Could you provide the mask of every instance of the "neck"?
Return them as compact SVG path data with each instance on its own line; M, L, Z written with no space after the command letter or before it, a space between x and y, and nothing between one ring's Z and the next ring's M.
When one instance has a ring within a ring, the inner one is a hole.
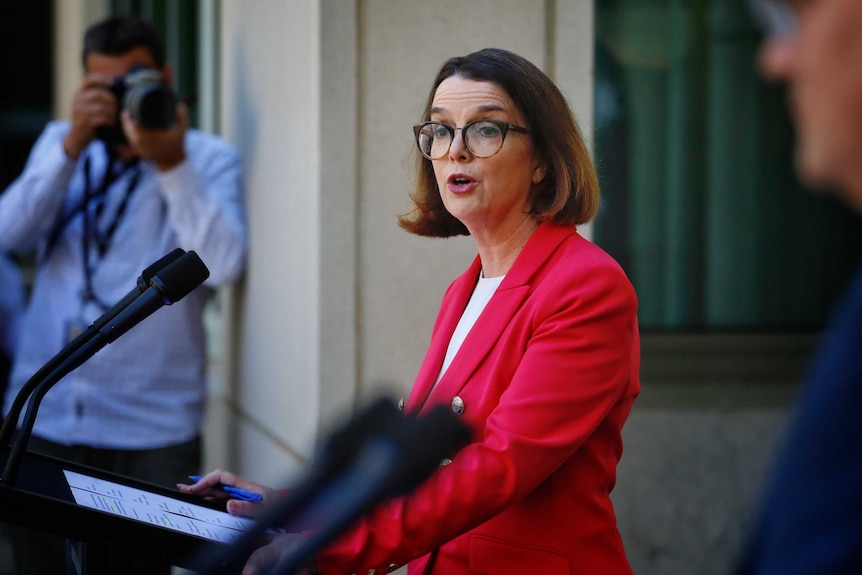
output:
M484 277L489 278L505 275L512 266L523 248L540 223L531 216L525 215L525 219L508 235L494 238L484 237L474 237L479 253Z

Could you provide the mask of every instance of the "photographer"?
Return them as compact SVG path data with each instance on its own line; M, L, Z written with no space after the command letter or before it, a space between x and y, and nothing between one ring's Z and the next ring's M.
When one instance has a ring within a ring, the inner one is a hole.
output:
M206 344L202 313L213 288L235 281L244 268L247 235L243 218L240 159L236 150L221 139L189 128L187 111L170 89L171 69L164 59L163 47L150 24L122 15L95 24L85 33L83 55L85 77L71 104L71 121L50 122L35 145L23 172L0 198L0 249L23 254L36 249L37 265L31 298L22 329L5 402L7 411L19 389L37 370L75 336L133 288L142 270L175 248L196 251L210 270L209 280L182 301L150 317L65 378L44 397L28 449L166 486L200 469L201 429L205 400ZM64 542L47 547L41 534L18 532L16 550L20 573L63 573ZM167 566L119 565L114 572L168 572Z

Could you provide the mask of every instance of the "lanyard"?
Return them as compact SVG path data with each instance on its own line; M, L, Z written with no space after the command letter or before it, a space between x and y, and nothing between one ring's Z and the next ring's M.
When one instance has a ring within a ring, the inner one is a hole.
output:
M92 234L100 258L104 258L110 247L111 241L118 226L124 215L131 196L137 185L141 171L137 161L130 163L119 163L109 159L105 175L98 189L93 189L91 185L90 164L90 156L85 159L84 173L85 195L82 206L83 214L82 257L85 284L81 295L82 303L93 302L105 311L109 308L95 293L92 280L95 269L90 264L90 238ZM134 168L134 173L130 176L128 184L117 208L112 222L102 231L99 224L103 214L108 188L130 168ZM92 217L90 206L92 202L94 205Z

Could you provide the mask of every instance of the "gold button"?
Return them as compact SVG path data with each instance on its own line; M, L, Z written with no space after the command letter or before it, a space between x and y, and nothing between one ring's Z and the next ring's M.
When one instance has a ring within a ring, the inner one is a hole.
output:
M372 568L368 570L368 575L376 575L376 570Z
M398 409L402 411L404 410L405 404L404 398L403 397L399 399L398 404Z
M455 396L451 403L451 408L453 412L457 415L461 415L464 411L465 405L463 401L459 396Z
M441 460L439 464L439 467L444 467L452 463L452 460L448 458L445 458Z

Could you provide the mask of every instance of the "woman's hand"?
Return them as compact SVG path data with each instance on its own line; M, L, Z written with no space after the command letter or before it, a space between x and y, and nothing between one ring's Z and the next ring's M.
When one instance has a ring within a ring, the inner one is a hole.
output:
M272 567L286 558L304 543L305 537L300 534L292 533L280 533L272 536L270 542L255 550L249 557L242 571L242 575L257 575L266 567ZM294 575L314 575L316 570L313 563L300 569Z
M196 483L191 485L177 484L177 488L184 493L218 501L227 501L226 507L228 512L234 515L239 515L247 517L256 517L265 508L265 504L270 503L278 498L278 492L271 488L252 482L227 471L218 469L208 473L199 479ZM259 502L253 502L229 499L229 493L222 490L220 486L231 486L260 494L263 499Z

